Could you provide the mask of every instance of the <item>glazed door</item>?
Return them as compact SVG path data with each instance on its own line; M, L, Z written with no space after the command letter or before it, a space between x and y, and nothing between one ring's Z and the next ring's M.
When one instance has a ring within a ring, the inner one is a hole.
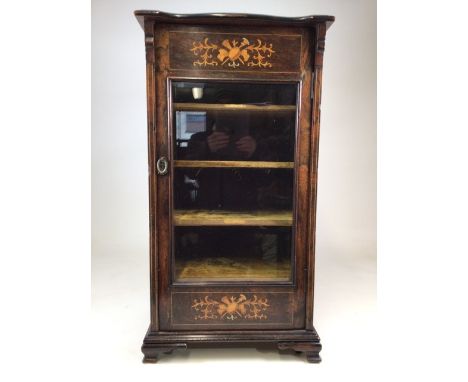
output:
M294 278L293 217L294 191L294 161L297 83L271 84L206 81L202 82L171 81L172 99L172 138L173 187L172 200L173 222L172 277L173 283L181 285L194 284L291 284Z

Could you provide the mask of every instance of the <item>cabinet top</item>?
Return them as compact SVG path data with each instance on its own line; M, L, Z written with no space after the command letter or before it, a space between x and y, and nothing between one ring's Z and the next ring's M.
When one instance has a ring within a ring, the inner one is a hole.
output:
M136 10L134 13L140 24L143 28L145 20L149 20L162 23L193 24L243 25L266 26L295 26L302 27L313 26L319 23L326 23L327 30L335 20L335 16L321 15L313 15L298 17L285 17L266 15L235 13L211 13L189 14L180 14L168 13L156 10Z

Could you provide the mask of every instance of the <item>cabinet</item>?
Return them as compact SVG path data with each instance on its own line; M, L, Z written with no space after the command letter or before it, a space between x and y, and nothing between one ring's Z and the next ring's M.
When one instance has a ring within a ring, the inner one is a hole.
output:
M151 321L142 346L145 362L156 362L160 355L178 349L212 346L269 346L305 353L308 362L319 362L320 340L313 325L314 255L318 148L323 54L326 30L335 19L331 16L311 16L296 18L238 14L175 15L156 11L135 11L136 16L145 33L147 87L150 223Z

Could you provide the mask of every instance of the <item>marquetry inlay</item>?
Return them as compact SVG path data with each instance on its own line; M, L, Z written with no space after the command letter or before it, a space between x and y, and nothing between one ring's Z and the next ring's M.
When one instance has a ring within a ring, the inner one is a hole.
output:
M252 297L248 298L243 294L239 294L239 297L231 296L224 296L218 301L208 296L193 300L192 309L196 312L194 319L197 320L235 320L239 319L252 320L258 320L267 319L266 310L267 312L269 306L267 298L259 298L255 295Z
M260 39L256 39L256 42L252 43L244 36L240 41L236 39L225 39L221 42L213 43L207 37L200 41L195 41L191 44L194 46L190 49L197 58L193 62L193 66L205 67L208 66L227 66L232 68L236 68L242 65L254 68L269 68L273 67L272 63L268 60L275 52L272 43L265 43Z

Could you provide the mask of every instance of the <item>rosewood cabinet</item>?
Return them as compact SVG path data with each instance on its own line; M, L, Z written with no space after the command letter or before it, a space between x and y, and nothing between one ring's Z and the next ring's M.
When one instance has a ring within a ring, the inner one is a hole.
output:
M331 16L312 16L293 18L238 14L175 15L154 11L135 11L145 35L147 88L150 219L151 322L142 347L145 362L156 362L160 355L174 350L208 346L238 346L271 347L305 353L308 362L319 362L320 340L313 325L314 255L318 151L322 66L326 31L335 19Z

